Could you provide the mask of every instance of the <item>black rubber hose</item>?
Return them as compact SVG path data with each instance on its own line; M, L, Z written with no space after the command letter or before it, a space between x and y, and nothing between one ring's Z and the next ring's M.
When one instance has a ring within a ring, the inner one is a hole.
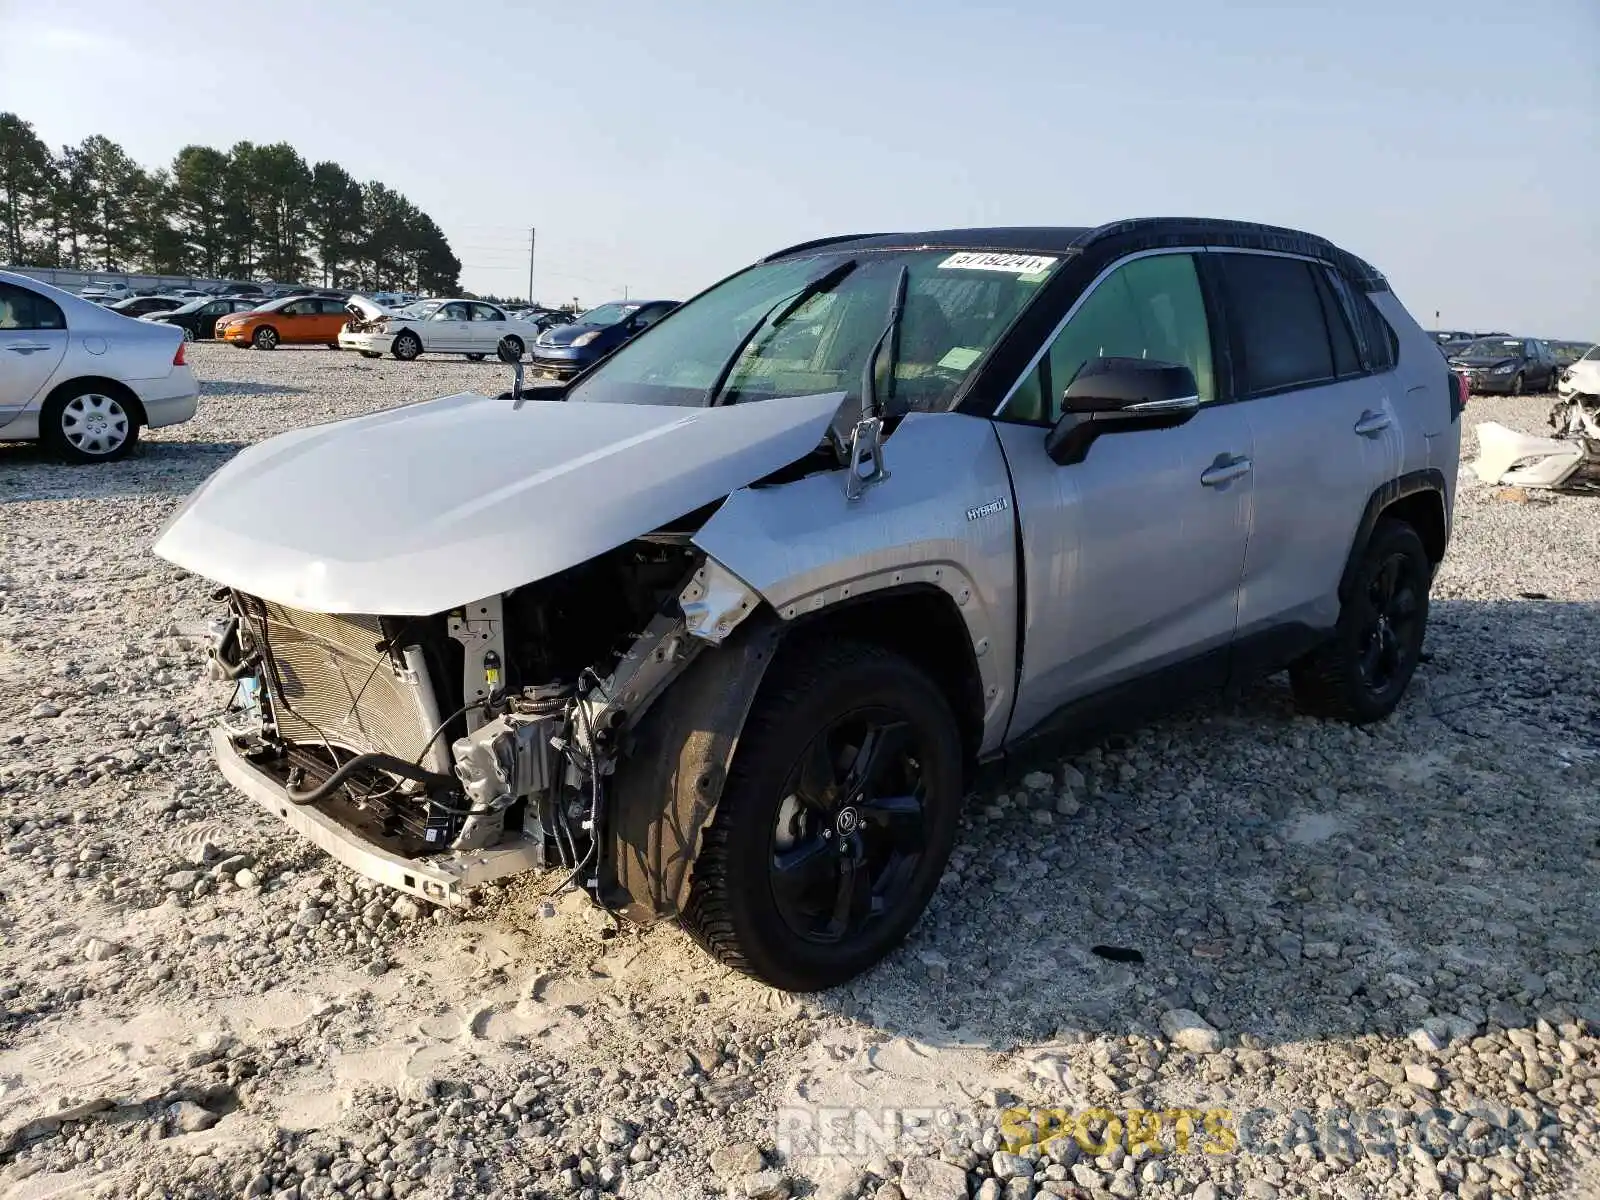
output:
M341 787L356 772L370 768L377 768L437 788L446 787L454 789L457 784L453 777L426 770L409 761L385 753L373 752L359 755L345 762L317 787L307 790L288 787L285 794L295 805L308 805L324 799Z

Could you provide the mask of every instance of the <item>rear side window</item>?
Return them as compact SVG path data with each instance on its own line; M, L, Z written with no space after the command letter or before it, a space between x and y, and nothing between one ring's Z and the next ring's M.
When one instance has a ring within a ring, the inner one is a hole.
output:
M318 301L319 310L324 315L347 315L345 304L342 300L336 299L323 299Z
M58 330L67 328L62 310L50 299L26 289L6 283L0 283L0 330Z
M1397 337L1367 295L1354 288L1339 272L1323 268L1323 275L1351 326L1356 338L1358 352L1368 373L1383 373L1395 367L1397 355ZM1451 334L1451 339L1458 339L1463 335Z
M1218 254L1235 342L1242 358L1242 391L1247 395L1259 395L1290 388L1328 383L1335 378L1333 353L1312 266L1302 260L1245 253Z
M1364 367L1357 346L1350 319L1335 295L1327 272L1313 267L1311 274L1317 287L1332 350L1335 372L1339 379L1356 377L1364 374Z

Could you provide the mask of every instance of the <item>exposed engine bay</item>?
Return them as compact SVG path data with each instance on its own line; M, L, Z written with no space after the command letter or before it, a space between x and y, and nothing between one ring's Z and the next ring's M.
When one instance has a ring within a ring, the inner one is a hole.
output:
M1473 471L1487 484L1570 490L1600 490L1600 398L1575 393L1555 403L1550 415L1553 437L1530 436L1494 422L1476 426L1480 449Z
M275 783L294 806L312 807L392 858L420 861L517 844L530 852L528 865L556 867L601 900L595 864L607 815L606 787L629 733L659 695L704 647L719 642L756 607L755 593L690 544L691 530L661 529L527 586L428 617L333 615L296 610L229 588L217 593L229 612L212 624L210 674L235 685L221 728L233 750Z

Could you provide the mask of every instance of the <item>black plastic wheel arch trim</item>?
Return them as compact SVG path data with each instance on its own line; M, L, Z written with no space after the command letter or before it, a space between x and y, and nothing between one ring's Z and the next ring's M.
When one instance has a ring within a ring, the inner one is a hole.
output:
M1436 492L1446 515L1446 538L1448 538L1448 512L1446 484L1443 473L1438 468L1424 468L1400 476L1376 489L1368 500L1359 523L1339 586L1340 601L1347 600L1351 592L1359 563L1384 512L1399 500L1424 492Z

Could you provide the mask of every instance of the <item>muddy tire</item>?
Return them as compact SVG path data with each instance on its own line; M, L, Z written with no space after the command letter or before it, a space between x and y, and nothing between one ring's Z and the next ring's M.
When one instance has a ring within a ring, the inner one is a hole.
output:
M395 358L404 361L413 361L422 353L422 345L417 335L409 331L404 331L395 338L392 349Z
M1361 557L1332 638L1289 669L1296 706L1308 714L1363 724L1386 719L1399 703L1420 660L1427 623L1432 564L1417 531L1407 523L1387 518L1380 520Z
M960 730L943 693L920 669L894 653L870 644L842 642L785 653L764 683L744 727L713 823L706 832L681 922L692 937L721 962L778 988L804 992L841 984L872 966L898 945L922 913L943 871L953 843L963 785Z

